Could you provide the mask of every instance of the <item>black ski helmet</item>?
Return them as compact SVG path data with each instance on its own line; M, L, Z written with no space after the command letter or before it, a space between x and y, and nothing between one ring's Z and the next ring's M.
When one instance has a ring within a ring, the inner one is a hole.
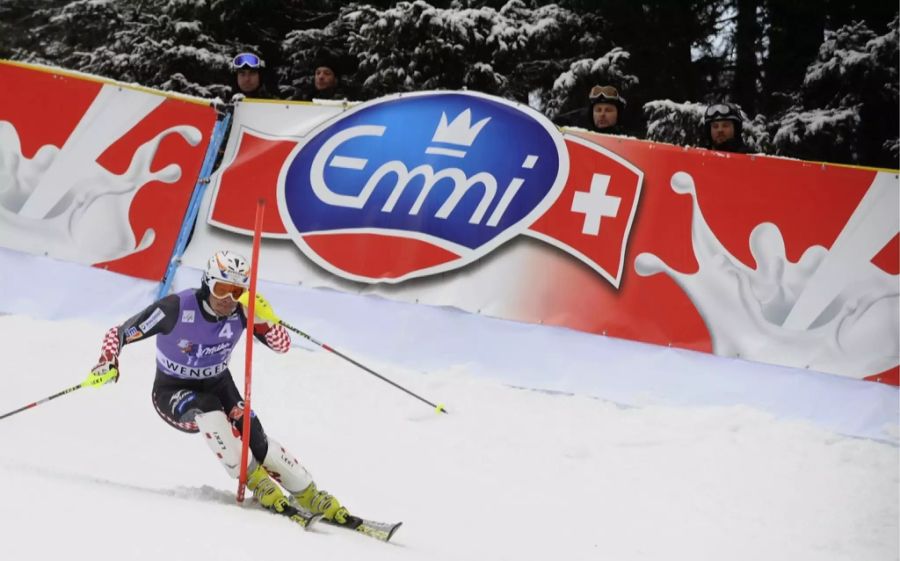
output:
M743 116L739 107L734 104L726 102L710 104L704 112L703 123L708 140L711 136L711 126L712 122L720 120L728 120L734 122L735 132L735 136L739 138L742 132L743 120Z

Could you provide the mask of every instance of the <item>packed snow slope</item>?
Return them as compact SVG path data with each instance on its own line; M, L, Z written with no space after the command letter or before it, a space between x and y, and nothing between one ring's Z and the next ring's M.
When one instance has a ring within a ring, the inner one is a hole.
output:
M328 352L297 348L282 356L256 345L252 404L267 430L309 468L318 483L363 517L405 522L390 544L322 525L308 532L251 504L236 505L234 484L198 436L177 432L158 418L150 402L155 347L151 341L125 347L119 384L78 391L0 421L0 478L6 486L0 506L0 559L176 560L181 559L336 559L458 561L481 560L848 560L898 559L898 449L893 443L839 435L806 421L788 420L747 406L691 407L648 404L631 408L593 397L521 389L473 373L461 358L458 366L424 372L402 366L388 354L356 354L358 359L419 394L447 405L450 415L443 415ZM0 415L80 382L96 359L100 340L110 322L99 320L38 320L21 314L0 316L4 362ZM243 344L231 361L237 381L242 386Z

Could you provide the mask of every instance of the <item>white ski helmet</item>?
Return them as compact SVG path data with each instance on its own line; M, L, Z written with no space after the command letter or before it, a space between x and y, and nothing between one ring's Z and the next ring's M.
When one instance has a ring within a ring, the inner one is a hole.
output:
M248 260L239 254L226 250L222 250L215 253L209 260L205 271L202 278L202 283L208 287L218 281L220 281L245 287L249 287L249 282L250 268Z

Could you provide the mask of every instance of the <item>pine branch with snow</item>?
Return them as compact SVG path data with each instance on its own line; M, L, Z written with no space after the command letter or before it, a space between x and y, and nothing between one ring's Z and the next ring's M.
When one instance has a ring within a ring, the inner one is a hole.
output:
M878 35L861 21L826 33L817 58L807 69L797 103L772 123L773 142L776 153L800 158L897 167L898 122L900 117L898 88L898 18L894 18L884 35Z
M828 154L827 159L833 161L858 161L858 155L853 148L853 140L857 137L860 124L860 106L805 110L796 108L787 111L775 124L773 139L775 153L803 159L821 159L823 154Z
M568 70L559 75L547 95L545 105L548 116L553 118L562 113L586 105L588 101L588 93L593 85L612 85L618 89L621 95L627 99L627 91L639 83L638 77L626 72L625 68L630 55L627 51L617 47L597 58L586 58L574 61L569 66Z
M692 102L678 103L668 100L656 100L644 104L643 108L647 121L647 130L646 139L658 142L663 142L685 146L705 146L705 142L702 122L706 105Z

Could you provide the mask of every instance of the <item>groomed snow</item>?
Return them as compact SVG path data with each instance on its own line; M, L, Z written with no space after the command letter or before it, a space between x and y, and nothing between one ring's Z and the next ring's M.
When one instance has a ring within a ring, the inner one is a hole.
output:
M154 413L150 398L155 347L148 341L125 347L118 385L82 390L0 421L0 476L6 487L0 506L0 559L91 559L96 560L223 559L510 560L585 559L648 560L886 560L898 558L898 448L892 444L837 435L806 422L782 420L750 407L676 407L653 405L628 408L595 398L519 389L471 373L465 365L426 373L397 366L391 356L354 356L428 399L445 403L451 414L443 415L331 354L297 349L281 356L256 346L253 404L269 434L300 458L321 484L362 516L405 522L391 544L322 525L310 533L252 506L235 506L235 487L198 435L186 435L168 427ZM0 316L4 360L1 414L80 382L94 361L107 323L100 320L39 320L19 315ZM241 387L244 345L231 361Z

